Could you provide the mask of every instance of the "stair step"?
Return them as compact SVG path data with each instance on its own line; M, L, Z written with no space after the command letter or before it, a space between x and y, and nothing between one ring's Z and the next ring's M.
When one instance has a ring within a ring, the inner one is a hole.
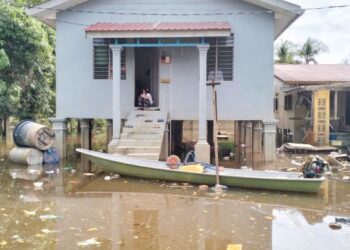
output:
M165 127L165 123L163 122L149 122L139 121L141 122L133 121L127 121L124 126L124 128L133 128L142 127L151 128L155 128L160 127L158 128L163 128Z
M122 133L121 135L121 139L125 139L140 140L162 140L163 138L163 134L158 133L154 134L150 134L136 133Z
M167 112L162 111L146 110L131 110L124 125L122 130L120 142L113 152L120 154L138 158L158 160L161 153L162 146L163 142L164 134L167 122Z
M141 134L158 134L163 132L164 131L164 127L155 127L157 128L149 127L132 127L134 128L128 127L124 127L122 131L122 133L126 133Z

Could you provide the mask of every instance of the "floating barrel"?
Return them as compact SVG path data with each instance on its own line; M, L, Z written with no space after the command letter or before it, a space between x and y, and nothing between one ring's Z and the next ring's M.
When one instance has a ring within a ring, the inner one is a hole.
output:
M54 143L55 139L55 134L53 130L43 125L28 120L24 120L19 123L15 128L13 134L13 138L16 145L20 147L34 147L41 150L46 150L52 147Z
M44 164L51 163L55 163L59 162L59 153L57 149L55 148L50 148L50 149L43 151L43 162Z
M43 154L40 150L33 148L28 148L14 147L10 152L9 157L10 161L17 164L32 165L41 165L43 161Z

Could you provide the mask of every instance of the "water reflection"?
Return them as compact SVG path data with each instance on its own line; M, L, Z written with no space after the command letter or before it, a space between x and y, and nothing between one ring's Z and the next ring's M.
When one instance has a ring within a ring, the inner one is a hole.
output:
M197 186L179 183L175 184L164 182L123 178L112 178L106 182L104 173L89 174L83 173L82 160L72 156L58 164L27 168L9 164L5 158L1 163L0 176L1 191L0 196L0 248L17 249L137 249L226 249L229 244L240 244L245 249L349 249L350 224L341 223L342 228L338 230L330 229L329 224L337 218L350 218L350 196L348 183L329 180L318 195L236 189L232 189L220 196L210 192L200 192Z

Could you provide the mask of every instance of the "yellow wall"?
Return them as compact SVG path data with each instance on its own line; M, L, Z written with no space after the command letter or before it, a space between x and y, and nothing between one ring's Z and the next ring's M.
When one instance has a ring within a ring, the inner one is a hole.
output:
M329 145L329 130L330 108L329 110L330 104L330 91L328 90L319 90L313 92L313 123L314 141L315 145L323 146L324 145Z

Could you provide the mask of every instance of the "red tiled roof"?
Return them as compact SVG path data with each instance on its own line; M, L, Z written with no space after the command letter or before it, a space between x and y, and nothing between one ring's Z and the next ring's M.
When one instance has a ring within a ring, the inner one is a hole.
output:
M303 65L302 64L298 65L280 64L282 65L275 65L275 69L274 71L275 77L286 83L291 84L312 84L333 83L350 82L350 65L333 64L329 64Z
M230 30L231 28L229 22L157 22L153 23L97 23L89 26L84 30L87 32L110 32L117 31L115 32L128 31L190 31L213 30Z

